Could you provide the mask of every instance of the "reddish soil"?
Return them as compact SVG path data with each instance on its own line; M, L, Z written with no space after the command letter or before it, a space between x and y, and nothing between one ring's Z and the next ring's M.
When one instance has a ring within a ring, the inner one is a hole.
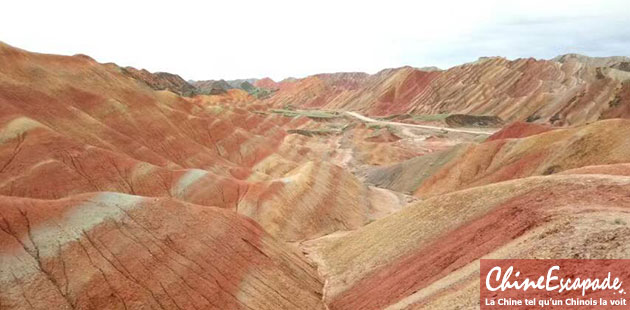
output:
M5 254L11 253L14 258L3 258L3 264L13 269L13 277L1 293L3 304L28 305L35 307L109 309L125 308L132 309L150 307L166 308L243 309L261 308L268 309L321 309L319 292L321 284L314 271L299 256L275 242L254 222L229 211L181 203L168 199L137 199L139 197L110 193L76 197L54 201L47 201L2 197L0 201L0 238ZM259 281L266 278L264 285Z
M454 228L446 234L436 238L434 242L413 251L410 255L402 257L396 261L376 270L368 276L334 299L329 305L330 310L353 309L380 309L416 292L439 279L513 240L533 228L546 222L553 209L568 205L588 205L597 203L603 199L614 201L617 208L630 208L630 199L627 195L628 188L589 187L572 185L549 188L540 188L523 195L518 196L495 207L488 213L464 225Z
M505 139L522 138L530 136L545 132L553 129L553 127L545 125L537 124L522 122L514 122L504 127L499 131L490 136L486 141Z

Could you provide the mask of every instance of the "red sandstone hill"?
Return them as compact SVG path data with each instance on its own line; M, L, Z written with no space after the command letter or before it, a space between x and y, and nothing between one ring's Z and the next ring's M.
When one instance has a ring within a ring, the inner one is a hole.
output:
M630 121L624 119L601 120L592 124L563 129L554 129L537 125L513 124L496 133L483 142L461 144L453 148L426 156L415 157L407 161L386 167L378 167L371 170L367 178L368 183L398 191L411 192L420 197L429 197L467 188L537 175L550 175L563 171L587 166L616 164L630 162L630 141L626 138L630 133Z
M479 258L526 258L549 259L554 258L609 259L630 257L630 229L627 224L630 219L630 177L599 175L557 175L521 179L473 188L435 197L411 204L397 213L348 234L315 240L307 244L308 255L318 263L320 271L327 279L324 289L324 299L330 310L379 309L479 309Z
M368 188L353 175L335 165L321 162L319 151L310 149L311 141L290 138L289 129L321 125L308 118L289 118L273 113L254 113L267 108L239 89L215 96L181 97L170 91L157 91L145 79L133 76L113 64L100 64L85 56L70 57L31 53L2 44L0 50L0 188L2 223L0 299L3 305L64 308L141 307L152 306L168 308L318 309L321 305L321 279L288 242L327 234L342 229L355 229L397 208L403 202L378 203L392 197L385 191Z
M218 94L185 96L183 80L175 75L125 69L80 55L70 57L32 53L0 43L0 308L33 309L456 309L478 307L478 259L483 258L630 258L628 201L630 152L628 120L607 118L627 117L629 102L624 59L596 59L568 56L556 61L490 58L446 70L403 68L384 70L374 75L359 73L318 74L304 79L255 82L279 90L263 101L239 89L226 89ZM449 131L378 121L363 122L338 111L355 110L396 120L427 114L483 114L514 122L497 131Z
M253 84L256 87L263 88L267 89L274 90L279 88L278 83L277 83L270 78L268 77L266 77L255 81Z
M175 309L323 309L320 295L322 283L315 271L296 253L276 241L251 220L225 210L182 203L172 199L156 199L113 193L99 193L70 197L60 200L41 200L0 196L0 242L2 246L0 292L3 307L15 308L92 309L129 309L152 308Z
M314 160L321 160L320 156L307 146L294 147L305 142L288 139L287 129L304 126L313 120L288 118L272 113L267 114L253 113L237 105L254 99L238 89L219 96L199 96L189 99L164 91L156 91L119 70L117 66L99 64L90 59L30 53L4 45L0 53L4 76L0 81L0 120L2 124L0 152L2 159L0 194L14 196L54 199L80 193L110 191L153 197L172 197L193 203L231 209L255 217L268 230L273 225L276 238L294 241L342 229L356 228L372 219L379 209L370 207L370 201L375 198L372 192L352 175L333 165L315 163L316 171L310 171ZM298 192L317 188L307 199L291 199L302 207L296 218L280 225L278 220L266 221L271 217L288 218L295 215L292 209L280 210L262 203L268 200L273 207ZM273 174L261 168L271 155L292 167ZM256 110L264 107L247 104L245 108ZM338 187L333 190L330 176ZM320 218L315 223L311 219L314 215ZM23 72L38 72L34 76Z
M521 122L515 122L506 126L499 131L489 137L486 141L497 140L512 138L522 138L533 135L545 132L553 129L553 127L547 125L541 124L537 124Z
M606 58L602 60L585 57L567 57L554 60L519 59L511 61L504 58L483 58L476 62L454 67L443 71L426 71L409 67L385 70L370 76L363 74L339 74L317 75L287 83L273 96L265 101L279 106L290 104L300 107L315 107L361 111L370 115L417 114L433 114L450 113L500 116L505 121L526 121L559 125L580 124L606 118L626 117L630 98L627 94L630 86L630 73L619 68L625 58Z

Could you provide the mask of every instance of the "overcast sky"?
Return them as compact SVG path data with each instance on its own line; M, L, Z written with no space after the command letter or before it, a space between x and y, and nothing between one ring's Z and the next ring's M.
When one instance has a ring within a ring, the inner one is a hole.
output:
M270 76L276 80L291 76L300 77L321 72L362 71L373 73L384 68L408 65L417 67L434 66L444 68L476 60L479 56L492 56L549 58L566 53L579 53L595 56L630 55L630 0L529 0L525 1L491 0L459 1L446 0L420 1L354 1L332 0L304 1L251 0L243 1L101 1L99 5L92 1L21 1L4 1L0 11L0 41L31 51L70 55L81 53L89 55L101 62L114 62L120 65L176 73L187 79L245 78Z

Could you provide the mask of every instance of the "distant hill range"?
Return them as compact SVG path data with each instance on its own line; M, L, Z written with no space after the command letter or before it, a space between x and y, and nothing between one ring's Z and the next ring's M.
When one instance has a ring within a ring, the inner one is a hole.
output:
M375 74L353 73L318 74L299 79L286 80L276 83L268 79L257 81L255 85L278 89L266 102L277 107L289 105L299 108L312 108L356 111L373 116L459 114L488 115L497 116L506 121L522 121L540 123L550 123L559 126L581 124L607 118L630 118L630 58L621 56L607 57L591 57L575 54L567 54L549 60L529 58L511 60L501 57L482 57L476 61L447 69L403 67L383 70Z
M549 60L529 58L511 60L501 57L482 57L475 61L443 70L436 67L415 68L408 66L383 70L374 74L358 72L323 73L300 78L288 78L277 82L269 78L255 79L186 81L177 75L163 72L154 73L129 67L122 69L124 73L142 81L152 88L160 90L166 89L183 96L226 94L230 89L239 89L275 107L317 108L333 110L351 110L374 116L433 114L463 114L496 116L506 121L521 121L559 125L581 124L601 119L630 116L630 111L627 107L630 100L630 57L621 56L603 57L592 57L576 54L564 54Z
M214 95L226 93L228 89L240 89L245 91L257 98L261 99L269 96L272 89L256 87L254 84L258 79L250 79L224 80L219 80L190 81L188 82L197 89L198 93Z
M266 98L272 93L273 88L254 87L254 83L259 79L252 79L222 80L186 81L178 75L164 72L158 72L152 73L144 69L138 69L131 67L121 67L120 70L127 75L145 83L150 87L156 90L168 90L173 92L182 96L190 97L201 94L208 95L217 95L224 94L231 89L241 89L258 99Z

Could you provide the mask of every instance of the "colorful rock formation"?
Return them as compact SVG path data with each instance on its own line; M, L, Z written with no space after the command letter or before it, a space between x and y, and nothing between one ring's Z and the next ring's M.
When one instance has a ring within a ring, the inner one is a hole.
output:
M626 58L592 58L569 54L552 60L488 58L446 70L407 67L384 70L376 74L354 73L319 74L302 79L185 82L180 76L99 63L84 54L70 57L32 53L0 43L0 308L17 309L352 309L470 309L479 307L479 258L630 258L630 139L630 91Z
M566 56L553 60L519 59L511 61L504 58L483 58L476 62L454 67L443 71L430 70L426 71L409 67L385 70L373 75L355 73L316 75L284 84L277 93L266 101L279 106L291 104L297 107L316 107L357 111L376 116L399 114L434 114L449 113L496 116L508 122L523 121L561 125L582 124L600 119L626 115L625 110L630 105L626 97L630 72L622 70L627 58L595 58Z

